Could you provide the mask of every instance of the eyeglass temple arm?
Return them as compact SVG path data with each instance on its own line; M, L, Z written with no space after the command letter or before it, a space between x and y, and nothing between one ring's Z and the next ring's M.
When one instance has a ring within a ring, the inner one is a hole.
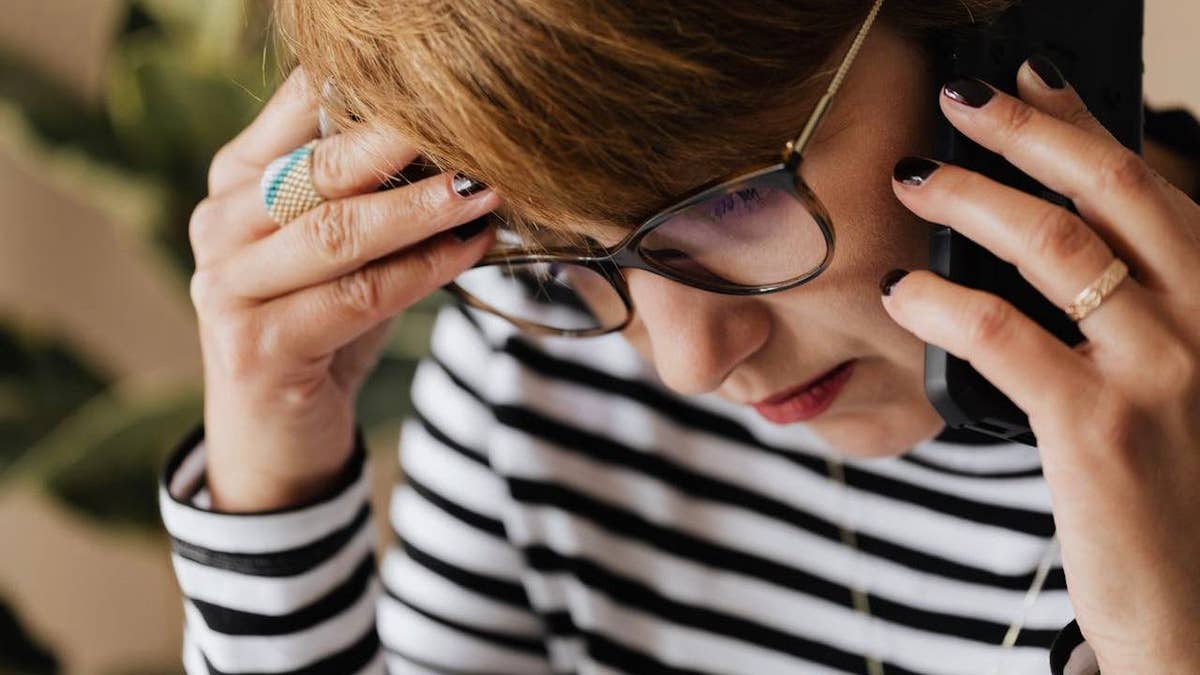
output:
M798 137L786 144L784 161L788 164L797 163L819 125L828 111L831 103L861 47L883 4L883 0L876 0L857 34L826 92L818 102L816 108Z

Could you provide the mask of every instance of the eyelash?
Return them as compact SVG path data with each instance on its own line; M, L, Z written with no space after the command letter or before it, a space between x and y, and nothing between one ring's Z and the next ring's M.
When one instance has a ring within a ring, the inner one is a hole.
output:
M761 206L764 200L756 187L733 192L718 198L710 211L710 215L719 222L728 214L740 208L746 209L746 213L751 213Z

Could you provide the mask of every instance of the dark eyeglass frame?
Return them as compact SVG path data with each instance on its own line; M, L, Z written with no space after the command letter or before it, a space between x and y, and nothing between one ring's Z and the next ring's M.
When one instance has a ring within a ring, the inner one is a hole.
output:
M633 301L621 269L640 269L698 289L720 294L746 296L774 293L794 288L812 280L828 268L834 254L836 237L828 211L801 176L803 154L823 120L881 7L883 0L876 0L856 35L833 79L797 138L786 143L779 163L696 188L673 205L654 214L617 243L609 247L599 246L582 252L579 248L553 247L499 251L487 254L471 267L556 262L578 265L589 269L608 281L625 306L626 318L619 326L579 330L553 328L511 316L487 304L452 282L444 287L467 305L502 317L522 330L533 334L572 337L589 337L620 331L628 325L634 314ZM801 276L773 284L753 286L711 283L685 276L645 255L638 247L645 237L677 214L695 205L752 186L758 186L786 190L805 208L822 231L826 244L826 255L817 267Z

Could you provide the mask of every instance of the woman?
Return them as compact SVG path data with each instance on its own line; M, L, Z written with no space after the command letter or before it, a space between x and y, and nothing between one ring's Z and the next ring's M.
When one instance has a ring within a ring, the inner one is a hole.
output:
M280 25L302 63L253 123L218 154L190 229L198 265L192 288L205 352L206 420L178 446L164 470L161 505L187 610L187 672L595 673L974 672L1194 672L1200 668L1200 546L1195 517L1200 501L1199 224L1194 163L1153 145L1175 187L1105 133L1048 59L1032 58L1018 72L1019 100L977 81L935 82L921 41L927 31L1003 9L1001 0L880 2L490 2L420 3L279 0ZM446 308L412 388L417 413L403 430L402 468L388 518L399 537L375 574L362 435L354 430L354 394L375 361L392 316L455 277L473 304L498 287L469 283L487 270L530 271L531 289L575 288L535 306L556 318L521 326L477 309ZM1012 262L1052 301L1065 308L1120 260L1132 271L1077 319L1089 342L1070 350L998 299L948 283L925 269L929 222L947 223ZM666 220L643 251L662 264L608 280L567 264L522 268L513 255L463 274L496 245L575 251L620 244L636 224L702 186L777 162L784 141L814 200L785 202L759 182L710 201L681 228ZM947 430L922 391L924 341L966 358L1029 414L1040 450ZM1077 203L1080 216L929 159L935 103L958 129ZM443 171L391 190L375 189L421 154ZM322 81L340 134L316 142ZM827 219L838 231L838 257L811 256ZM788 228L757 228L754 209L787 216ZM538 327L603 335L583 341L539 336ZM504 213L512 230L480 229L487 212ZM821 93L838 89L825 118L813 114ZM781 277L805 282L758 294ZM625 289L636 311L612 302Z

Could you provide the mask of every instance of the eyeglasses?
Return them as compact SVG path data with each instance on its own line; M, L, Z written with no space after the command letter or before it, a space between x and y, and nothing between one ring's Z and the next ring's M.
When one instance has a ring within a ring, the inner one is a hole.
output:
M614 245L606 247L588 238L584 245L529 244L497 222L497 246L445 288L468 305L501 316L522 330L535 334L574 337L596 336L624 329L633 318L633 302L621 268L641 269L698 289L728 295L762 295L794 288L814 279L830 265L835 247L834 231L828 212L800 175L803 153L820 126L884 1L876 0L827 88L798 137L785 143L781 162L708 186L703 186L649 218Z

